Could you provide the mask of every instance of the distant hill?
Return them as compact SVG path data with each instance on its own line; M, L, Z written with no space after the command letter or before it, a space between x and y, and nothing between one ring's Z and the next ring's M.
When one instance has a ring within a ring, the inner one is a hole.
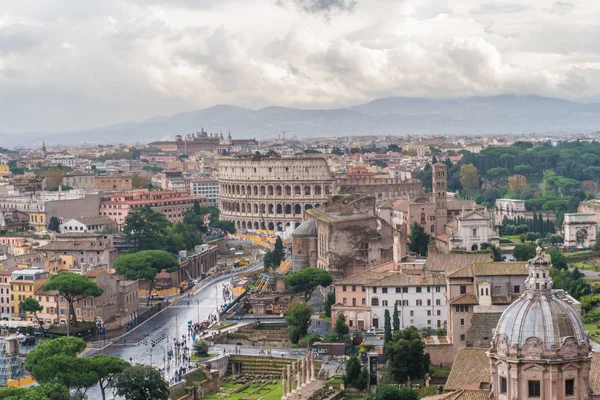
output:
M553 134L596 131L600 129L600 104L585 104L547 97L502 95L487 97L472 97L456 99L437 99L394 97L377 99L365 104L342 109L311 110L280 107L269 107L257 110L227 105L220 105L196 111L180 113L170 116L156 117L137 123L120 124L80 131L17 135L0 134L0 142L6 147L34 145L44 138L47 144L90 143L149 142L167 136L196 132L203 127L207 132L231 131L234 138L254 137L260 139L276 137L282 130L301 138L362 135L394 135L438 133L460 135L485 135L531 133L548 133Z

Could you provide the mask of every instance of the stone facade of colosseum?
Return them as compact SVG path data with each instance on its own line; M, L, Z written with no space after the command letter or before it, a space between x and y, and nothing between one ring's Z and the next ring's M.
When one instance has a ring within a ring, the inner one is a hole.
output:
M288 158L270 157L222 157L218 159L219 169L221 219L233 221L238 229L256 229L285 230L288 226L297 227L302 221L303 210L323 205L335 193L335 180L324 158L301 156Z

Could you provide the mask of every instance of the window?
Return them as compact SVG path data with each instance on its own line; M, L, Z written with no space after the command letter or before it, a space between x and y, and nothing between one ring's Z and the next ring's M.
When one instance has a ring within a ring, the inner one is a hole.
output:
M414 316L414 311L412 310L411 309L410 314L411 317Z
M441 316L441 310L437 310L436 313L437 316Z
M356 292L356 287L354 284L352 287L352 291L355 292Z
M440 286L436 286L436 292L440 292L441 291L441 287Z
M507 393L507 378L503 377L500 377L500 383L499 387L500 389L500 393Z
M531 397L540 397L541 395L541 389L540 382L541 381L538 380L534 381L528 381L528 396Z
M382 293L388 293L388 288L387 287L383 287L382 289Z
M427 299L427 306L431 306L431 300L429 299Z
M402 289L402 293L408 293L408 287L403 287Z
M377 298L373 298L371 302L371 305L374 306L379 306L379 299Z
M464 319L460 319L460 325L463 326L465 325L465 320Z
M364 297L362 300L362 305L366 305L366 300Z
M431 316L431 310L427 310L427 316Z
M472 236L475 237L477 236L477 229L475 228L473 229L472 230Z
M403 300L402 303L403 306L408 306L409 304L408 300Z
M431 287L428 286L427 288L427 292L430 293L431 291Z
M520 293L520 285L514 285L513 289L513 293L517 294Z
M343 298L343 304L347 304L347 299L345 298Z
M461 334L460 336L460 340L463 341L465 341L465 334Z
M422 306L422 300L418 299L417 301L416 299L416 305L418 306Z
M460 287L460 294L466 294L466 286L462 285Z
M569 379L565 380L565 396L573 396L574 394L574 379Z
M342 287L343 292L346 292L347 290L347 288L344 284Z
M395 289L396 294L397 293L401 293L401 288L397 287Z
M416 290L417 293L421 293L422 292L422 288L421 287L417 287Z
M377 293L377 288L375 287L373 287L373 293Z
M385 307L389 306L388 305L388 300L383 300L382 302L382 306Z
M440 299L436 299L436 306L440 306L441 304L441 300Z

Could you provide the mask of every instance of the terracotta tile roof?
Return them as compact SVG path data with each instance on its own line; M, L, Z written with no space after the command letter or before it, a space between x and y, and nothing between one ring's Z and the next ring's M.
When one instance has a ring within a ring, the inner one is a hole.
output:
M458 390L458 391L431 396L424 397L423 400L489 400L489 392L486 390Z
M447 233L443 233L436 236L435 237L436 240L445 241L443 242L448 242L448 239L449 237Z
M476 204L474 200L448 200L447 203L447 209L450 210L470 210L474 208L477 209L482 209L483 207L479 205Z
M384 273L380 272L367 271L363 271L363 272L350 276L342 280L335 283L335 285L366 285L379 280L384 277Z
M105 272L104 270L100 269L93 269L95 270L90 270L86 271L83 275L89 278L93 278L97 277L100 273Z
M447 275L448 278L456 278L473 277L473 273L472 266L468 266L463 268L462 268L448 274Z
M427 259L425 266L427 270L439 272L452 272L465 267L470 267L473 262L491 262L493 258L491 251L474 252L458 251L454 251L449 253L430 253Z
M450 300L448 304L459 305L473 305L478 304L477 297L473 294L465 294L456 297Z
M472 266L473 275L478 276L485 276L492 275L496 276L501 275L528 275L528 271L526 267L527 262L474 262Z
M490 383L490 365L489 360L486 354L486 349L463 348L459 349L446 383L445 390L461 390L465 389L478 391L484 385Z

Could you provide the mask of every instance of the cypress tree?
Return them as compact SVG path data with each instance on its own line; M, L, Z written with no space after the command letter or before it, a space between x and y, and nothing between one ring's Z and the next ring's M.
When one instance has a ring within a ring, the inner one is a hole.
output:
M392 339L392 329L391 322L390 313L388 309L386 309L384 313L384 343L389 343Z
M393 328L394 332L395 332L399 331L400 327L399 314L397 306L397 303L394 304L393 321Z

